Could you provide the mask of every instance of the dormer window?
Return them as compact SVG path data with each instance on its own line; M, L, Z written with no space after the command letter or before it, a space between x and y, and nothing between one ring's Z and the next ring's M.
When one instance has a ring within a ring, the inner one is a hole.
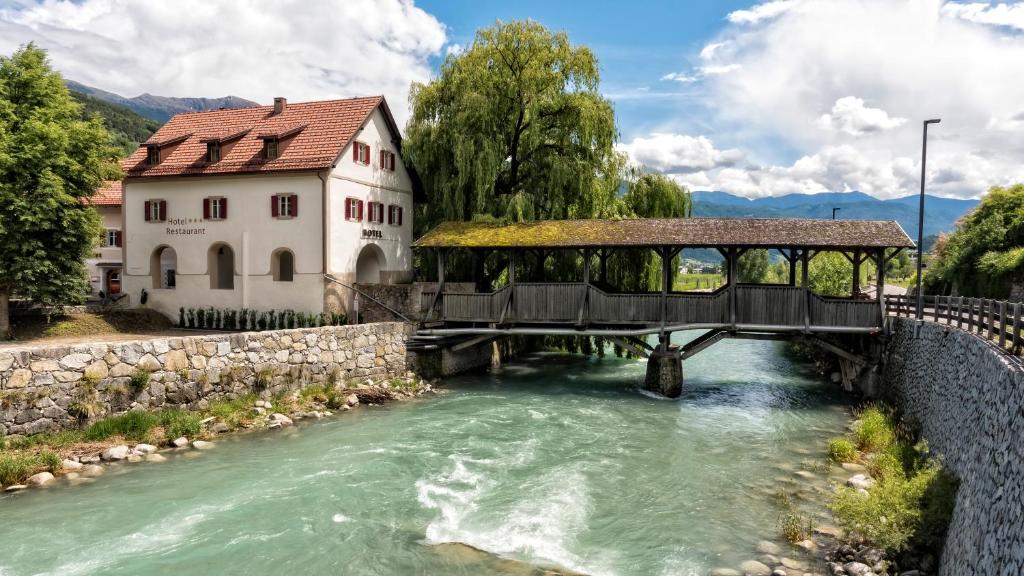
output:
M264 160L272 160L278 158L279 154L279 140L275 138L264 139L263 156Z
M207 145L206 158L206 162L211 163L215 163L220 161L221 157L221 144L218 142L208 142Z
M160 148L157 146L147 146L147 164L154 166L159 164L160 160Z

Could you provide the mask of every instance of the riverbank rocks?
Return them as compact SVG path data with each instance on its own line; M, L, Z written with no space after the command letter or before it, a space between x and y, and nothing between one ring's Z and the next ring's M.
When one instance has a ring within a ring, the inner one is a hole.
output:
M33 487L42 487L51 484L55 479L54 475L49 472L40 472L29 477L26 481L26 485Z
M225 423L221 422L218 422L213 424L210 428L211 432L217 434L221 434L229 432L230 430L229 426Z
M293 425L292 419L287 416L283 414L277 413L272 413L269 418L270 427L278 427L289 426Z
M874 479L864 474L858 474L851 477L846 481L846 485L853 488L867 490L871 488L875 483Z
M141 443L136 445L133 450L137 453L142 455L146 455L151 454L157 452L157 447L153 445Z
M72 472L77 471L82 469L84 465L80 462L66 459L62 461L62 470Z
M100 458L104 461L118 461L127 459L130 453L130 448L125 445L117 445L106 449L101 453Z
M180 437L171 441L171 446L178 448L183 448L188 446L189 442L188 438L184 437Z
M200 440L196 440L191 443L192 447L197 450L208 450L214 448L215 444L212 442L204 441Z
M782 549L779 545L772 542L765 540L763 540L757 543L756 550L759 552L765 554L769 554L777 556L782 553Z
M144 459L148 462L152 462L157 463L164 462L168 459L166 457L158 453L148 454Z
M353 393L346 396L345 401L346 406L353 407L359 404L359 397Z
M716 568L711 571L710 576L744 576L741 572L737 570L729 568Z
M11 493L20 491L28 488L28 486L23 484L16 484L8 486L4 489L4 492Z

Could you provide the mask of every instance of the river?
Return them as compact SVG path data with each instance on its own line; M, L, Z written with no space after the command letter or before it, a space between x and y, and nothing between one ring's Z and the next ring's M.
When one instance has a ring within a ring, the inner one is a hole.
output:
M380 407L370 407L279 432L244 435L219 441L211 452L188 451L166 462L116 466L95 483L0 496L0 575L301 574L389 575L532 574L545 565L593 575L689 575L755 558L756 541L774 537L780 512L773 496L782 481L796 490L801 461L822 459L825 439L842 431L848 419L842 395L803 365L785 356L780 342L724 341L686 362L685 396L678 402L648 397L635 390L644 373L643 361L540 353L510 364L495 373L449 379L442 394Z

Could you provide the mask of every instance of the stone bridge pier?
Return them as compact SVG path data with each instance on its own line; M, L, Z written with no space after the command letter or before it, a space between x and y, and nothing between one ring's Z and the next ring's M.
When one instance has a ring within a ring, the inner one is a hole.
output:
M677 398L682 394L683 375L682 358L680 346L671 345L669 335L664 335L657 346L649 355L645 378L644 389L655 392L669 398Z

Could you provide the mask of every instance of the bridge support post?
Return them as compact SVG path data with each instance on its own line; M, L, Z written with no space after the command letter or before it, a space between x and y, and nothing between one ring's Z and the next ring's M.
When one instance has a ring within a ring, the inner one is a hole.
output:
M669 343L667 334L649 355L645 378L644 389L655 392L669 398L677 398L682 394L683 374L681 351L679 347Z

